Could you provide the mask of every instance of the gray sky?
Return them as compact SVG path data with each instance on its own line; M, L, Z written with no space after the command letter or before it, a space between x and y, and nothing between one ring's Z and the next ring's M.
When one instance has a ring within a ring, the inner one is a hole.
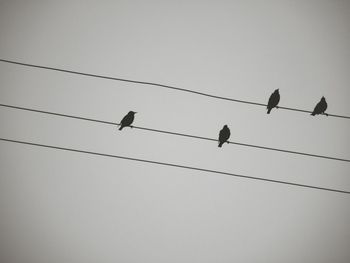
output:
M350 262L350 199L347 195L160 166L0 142L0 256L5 263L149 262ZM350 1L235 1L0 1L0 58L118 77L161 83L223 96L265 103L275 89L280 88L282 106L311 110L323 95L329 103L328 113L350 115L349 97L350 69ZM248 143L350 159L349 120L322 116L312 117L307 114L275 109L269 116L262 107L224 101L152 87L53 72L0 63L0 103L9 104L117 122L130 110L137 111L135 125L216 138L223 125L227 124L231 130L231 140ZM127 129L120 132L113 126L0 108L0 137L193 166L253 176L345 190L350 190L350 165L346 163L260 150L227 144L219 150L217 143Z

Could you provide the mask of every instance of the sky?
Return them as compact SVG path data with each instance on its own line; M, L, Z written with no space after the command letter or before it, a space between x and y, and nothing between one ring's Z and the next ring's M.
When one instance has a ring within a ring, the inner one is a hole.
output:
M157 262L318 262L350 262L350 195L189 170L16 144L2 141L0 147L0 262L16 263ZM12 1L0 0L0 58L5 59L102 75L159 83L237 99L266 103L274 89L280 89L281 106L312 110L323 95L327 98L329 113L349 116L350 78L350 2L344 0L252 1ZM0 103L119 123L128 110L138 111L134 123L138 126L215 138L225 123L230 128L232 141L350 159L350 120L275 109L268 115L263 107L226 101L150 86L87 77L25 67L0 62ZM350 191L350 163L269 151L230 144L218 149L218 143L127 128L120 132L115 126L0 107L0 137L17 140L204 168L250 176Z

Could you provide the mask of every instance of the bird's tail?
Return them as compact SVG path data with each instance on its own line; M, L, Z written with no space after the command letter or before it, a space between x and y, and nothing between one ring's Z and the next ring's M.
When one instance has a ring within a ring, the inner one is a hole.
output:
M119 129L120 130L121 130L125 127L121 125Z
M272 109L273 108L268 108L267 114L271 114L270 113Z
M311 115L314 116L316 115L315 112L312 112Z
M219 143L218 147L222 147L222 146L224 142L219 142Z

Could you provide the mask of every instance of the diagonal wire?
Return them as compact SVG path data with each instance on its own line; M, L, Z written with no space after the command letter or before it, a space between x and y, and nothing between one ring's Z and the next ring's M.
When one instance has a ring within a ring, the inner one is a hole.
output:
M309 185L290 182L277 180L269 179L258 177L249 176L226 172L195 167L176 164L156 161L117 155L108 154L95 152L62 147L55 146L30 142L15 140L4 138L0 138L1 141L9 142L13 143L22 144L38 147L50 148L52 149L73 152L93 155L114 158L122 159L126 160L153 164L173 167L186 169L199 171L203 172L212 173L237 177L254 180L257 180L266 182L282 184L286 185L306 188L334 192L346 194L350 194L350 192L348 191L336 189L321 187Z
M155 86L173 90L190 93L217 99L235 102L253 105L266 107L266 104L249 101L236 99L215 95L210 94L189 89L186 89L173 86L167 85L151 82L142 81L127 79L101 75L81 72L79 71L68 70L59 68L37 65L9 60L1 59L0 57L0 62L8 63L18 65L29 67L42 69L55 71L72 74L80 75L97 78L126 82L145 85ZM312 111L305 110L294 108L279 106L280 109L288 110L292 111L308 113L312 113ZM350 119L350 116L332 114L328 114L328 116L333 117L346 119Z
M230 141L227 143L241 146L248 147L256 148L266 150L275 151L292 154L326 159L333 160L337 161L350 162L350 160L348 159L334 157L314 154L288 150L269 147L256 145ZM119 123L88 118L83 117L64 114L28 108L11 105L5 104L0 104L0 107L3 107L27 111L39 113L63 117L75 119L87 121L112 125L119 125ZM156 129L137 126L132 126L132 128L148 131L179 136L192 138L210 141L217 141L217 139L187 134L175 132L167 131Z

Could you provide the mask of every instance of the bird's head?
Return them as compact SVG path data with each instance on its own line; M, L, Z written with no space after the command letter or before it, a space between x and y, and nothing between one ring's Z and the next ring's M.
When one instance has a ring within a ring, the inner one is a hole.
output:
M325 101L325 97L323 95L321 99L323 101Z
M225 126L223 127L227 129L229 127L227 125L223 125Z
M130 110L128 114L131 115L133 115L137 113L138 112L131 111Z
M275 93L279 93L279 89L277 89L276 88Z

